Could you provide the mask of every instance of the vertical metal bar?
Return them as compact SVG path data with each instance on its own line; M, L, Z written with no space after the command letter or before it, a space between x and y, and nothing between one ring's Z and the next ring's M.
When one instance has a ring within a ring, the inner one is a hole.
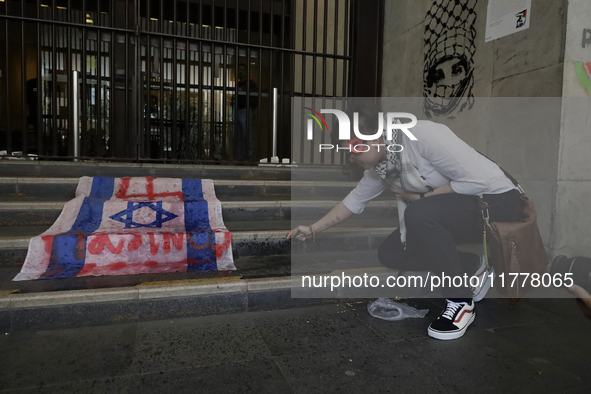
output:
M176 138L178 122L177 115L177 110L176 106L177 102L177 52L178 54L177 45L177 39L175 38L173 39L172 60L172 83L173 89L172 89L171 112L171 155L173 159L177 159L177 138ZM176 25L176 8L175 10L175 27Z
M82 33L82 57L81 61L82 83L82 128L81 132L83 137L82 140L82 149L85 154L88 152L89 145L87 128L88 124L88 120L87 118L88 112L87 108L89 107L88 104L89 97L87 96L87 92L89 92L87 74L87 28L84 27L81 29Z
M142 71L141 62L141 38L140 34L141 22L141 0L134 0L135 7L134 20L135 25L134 44L134 57L133 55L135 72L134 85L135 100L132 100L131 111L136 113L137 128L133 149L135 149L135 159L138 160L144 156L145 145L142 144L145 139L145 113L146 115L143 81L145 78L145 72Z
M221 102L222 118L222 151L225 157L231 157L227 151L227 147L226 143L227 137L227 118L228 114L227 107L227 84L228 80L227 75L227 45L223 44L223 57L222 68L223 72L222 85L222 98ZM224 33L226 30L226 19L225 18L224 29ZM225 8L227 5L225 3Z
M57 27L54 25L52 28L52 101L51 105L52 113L52 130L53 152L53 156L57 156L57 141L58 137L57 128L57 96L56 92L57 84L56 61L57 60L56 53L56 36L55 32Z
M67 86L70 86L73 82L71 73L72 69L71 56L71 33L72 29L69 25L68 27L63 27L63 31L65 30L67 36L66 39L66 43L67 49L65 54L66 58L64 66L65 71L67 80ZM71 119L76 119L70 116L68 120L67 119L69 129L72 125L70 123ZM68 111L70 114L71 110L68 102ZM73 142L77 143L80 141L76 140ZM73 138L78 138L74 136ZM71 146L73 145L69 144Z
M212 152L217 148L215 138L217 133L215 126L215 74L213 69L215 61L215 46L212 41L210 44L210 64L209 81L208 81L210 85L209 94L210 103L209 107L210 131L210 140L213 145ZM212 21L213 24L213 18Z
M272 48L269 51L269 95L272 87L274 89L273 93L276 94L274 85L273 76L273 57L275 52ZM269 32L270 40L269 45L273 48L273 29L274 9L274 5L275 1L270 1L270 13ZM277 137L275 134L274 140L275 140L274 144L274 148L275 154L272 156L275 157L277 152L277 143L276 141ZM277 125L277 115L275 112L275 117L274 121ZM275 100L278 100L278 97L274 97ZM276 135L276 129L275 132Z
M313 39L313 52L316 53L318 52L318 0L314 0L314 16ZM313 62L312 85L312 93L313 97L316 97L316 85L317 79L316 72L317 60L317 56L313 54Z
M234 67L234 83L233 98L234 102L233 113L233 125L232 127L234 140L234 147L232 156L235 162L237 161L237 149L239 141L236 139L238 127L237 111L238 97L238 75L237 77L239 62L239 46L237 45L235 46ZM238 43L239 41L240 30L239 15L239 1L235 0L235 20L236 24L235 29L235 42Z
M284 117L284 110L285 102L284 104L285 91L284 74L285 62L285 51L277 51L280 56L280 69L279 82L280 86L279 101L280 105L278 117L278 125L281 125L281 130L287 130L283 127ZM280 37L279 41L277 45L283 48L284 32L285 1L283 0L281 2L281 21L280 25L281 29ZM271 38L274 34L274 29L271 29ZM291 158L291 152L288 152L288 157ZM272 15L274 20L274 9L273 9ZM293 75L290 74L290 79L293 79ZM290 134L290 144L291 142L291 132ZM273 44L273 37L271 41ZM285 132L282 133L285 135ZM291 144L290 147L291 150Z
M44 148L43 129L42 125L43 121L42 112L42 100L43 84L42 69L43 65L41 47L42 47L41 36L41 23L37 22L36 25L37 41L37 66L36 70L37 74L37 91L36 98L37 106L36 121L37 125L36 129L37 139L37 153L39 156L44 155ZM39 18L39 6L37 9L37 15ZM37 2L39 5L39 0Z
M198 103L198 112L197 116L198 122L198 145L199 147L198 158L201 158L201 152L205 149L202 143L204 138L203 119L203 96L204 98L203 90L204 86L203 81L203 42L199 40L199 47L198 56L199 66L195 73L195 81L198 91L197 95ZM197 37L202 38L203 12L203 4L202 0L199 0L199 5L198 10L199 14L197 31L198 31ZM211 137L209 141L210 143L208 148L211 155Z
M26 67L25 60L26 56L25 49L25 30L24 26L25 22L21 20L21 71L22 93L22 145L21 149L23 155L27 155L28 151L27 137L28 131L28 122L26 114L27 112L27 93L28 95L26 80ZM22 14L24 17L24 0L22 3Z
M328 18L327 19L328 11L328 0L324 0L324 15L323 38L323 55L324 53L323 59L322 92L322 96L325 97L326 95L326 64L327 66L326 59L326 55L328 52L327 48L327 44Z
M116 90L115 83L116 74L115 65L115 35L114 31L111 31L110 56L110 72L109 95L108 134L108 141L105 137L105 153L114 158L117 154L117 144L115 136L114 123L115 118L114 113L116 96L115 91ZM112 2L111 13L114 10ZM107 151L107 140L108 142L108 153Z
M190 106L190 90L191 92L190 83L190 42L188 38L186 41L185 56L185 71L184 75L185 95L184 129L183 150L182 155L182 159L194 159L189 156L191 142L190 137L191 126L189 104ZM185 31L186 37L190 35L190 0L185 0L186 14L186 27Z
M318 52L318 0L314 0L314 16L313 39L313 52L316 53ZM311 56L313 60L312 69L312 97L316 99L317 85L317 57L315 54ZM314 147L314 141L310 141L310 159L311 163L314 163L315 150ZM315 103L315 100L312 101Z
M102 35L100 29L96 29L97 38L96 41L97 64L96 71L96 78L95 101L96 116L95 125L96 135L94 147L95 158L99 150L99 137L105 131L102 129L103 113L103 105L102 98L103 94L102 83L102 67L103 63L102 54ZM98 102L97 99L97 92L98 94Z
M292 52L291 57L291 66L289 90L289 97L295 97L295 76L296 56ZM296 50L295 43L295 24L293 19L293 15L295 15L295 2L290 2L290 26L291 30L290 34L291 38L291 48ZM293 152L295 145L295 140L293 131L291 128L291 120L288 115L288 120L290 123L289 128L291 132L291 144L290 148L291 152L290 158L292 163L294 161ZM285 15L284 13L282 28L285 33ZM291 113L291 101L290 99L288 113ZM285 11L285 4L284 9Z
M199 67L196 74L196 83L198 90L198 129L199 137L198 137L200 149L199 156L201 156L201 142L204 136L203 123L203 90L204 86L203 81L203 42L199 41L199 50L198 54L199 58ZM211 139L210 137L209 152L211 155ZM201 11L200 13L200 27L201 25Z
M115 12L115 5L114 0L110 0L110 16L109 14L111 21L111 27L115 28L115 16L114 18Z
M257 115L256 128L257 126L256 132L254 135L254 139L255 147L252 148L253 152L256 153L258 149L258 136L261 131L262 127L262 118L261 114L262 106L262 76L263 54L263 49L259 47L258 51L259 63L259 69L258 77L259 79L257 96L258 95ZM269 88L268 98L270 99L271 90L271 84ZM250 157L251 161L255 159L254 157ZM249 134L251 131L249 128ZM269 144L267 142L267 147Z
M158 157L159 158L168 158L163 154L165 145L168 141L167 140L167 134L164 128L164 110L163 106L164 100L164 83L163 85L164 77L164 47L163 36L160 36L160 70L159 76L160 86L158 112L160 128L159 132L160 148L159 146L160 151ZM159 16L163 19L162 14Z
M247 30L248 28L247 35L247 44L251 44L251 0L248 0L247 17ZM248 54L249 55L248 59L250 63L250 54Z
M284 48L285 48L285 0L282 0L282 7L281 26L281 47ZM292 46L293 49L296 49L294 48L296 47Z
M338 53L338 45L339 9L339 5L342 0L335 0L335 18L333 40L333 55L336 56ZM334 56L333 61L333 87L332 91L333 103L333 109L336 105L337 85L337 60ZM331 164L335 164L335 154L334 150L331 150Z
M326 92L326 81L327 77L326 73L327 63L327 56L326 56L328 52L327 47L328 17L328 0L324 0L324 14L323 37L323 53L322 62L323 60L322 69L322 104L322 108L325 108ZM324 164L325 162L326 153L324 150L321 155L321 163ZM321 133L321 143L324 144L326 139L326 133Z
M259 45L262 46L263 46L263 10L264 12L263 6L263 2L264 1L260 0L259 20ZM275 0L272 0L271 3L274 1ZM261 58L262 60L262 55Z
M145 149L143 158L151 158L151 145L152 135L151 130L152 126L151 111L151 101L152 85L151 81L153 69L153 64L151 60L151 36L147 34L145 37L146 41L146 70L144 80L145 84L144 97L142 99L145 103L146 112L145 125L145 134L144 139Z
M190 35L190 0L185 0L186 10L186 24L185 35L188 36ZM187 40L187 56L188 58L189 45L188 47L189 42Z
M171 32L171 34L176 35L181 34L178 32L177 25L177 0L173 0L173 28ZM176 44L173 51L173 57L177 58L176 57Z
M8 37L9 27L8 29L9 21L5 19L5 54L4 59L6 76L4 77L6 82L6 90L5 88L6 98L5 102L6 104L6 127L7 149L7 154L10 155L12 151L12 136L10 120L10 105L8 83L10 74L9 73L8 66L9 52ZM8 4L6 4L7 11L8 13Z
M246 135L247 153L248 161L250 161L250 148L251 150L250 143L251 139L250 135L252 131L251 128L252 126L251 121L250 94L251 96L250 85L250 70L251 56L252 54L250 46L247 49L247 75L246 80L247 78L246 85ZM250 28L250 20L249 22L249 30ZM250 7L250 1L249 3L249 9Z
M264 51L261 47L259 50L259 78L258 101L258 133L262 128L262 119L261 115L262 105L262 73L263 57ZM272 69L270 66L269 71L269 81L268 98L271 103L272 97L271 90L273 86L272 81ZM272 145L271 146L272 141L267 140L267 156L271 149L269 149ZM271 65L271 58L269 61L269 65ZM257 148L258 146L258 140L257 142Z
M275 1L273 0L270 5L270 16L269 33L270 39L269 46L271 47L275 47L273 42L274 32L273 28L274 26L274 8Z
M125 70L123 76L125 80L124 82L125 94L124 98L125 100L124 104L125 128L126 138L124 139L125 143L125 147L119 151L124 152L127 159L129 154L128 146L130 138L129 134L135 131L130 122L129 99L130 99L129 88L129 46L129 33L124 33L125 43ZM127 25L127 0L126 1L126 20L125 24ZM136 74L138 71L136 68Z
M345 9L344 32L344 46L343 55L348 57L348 42L349 36L348 38L349 16L349 0L345 0ZM347 72L349 60L347 59L343 59L343 85L342 90L343 88L342 97L348 97L349 90L348 89L348 85L349 79L347 75Z
M196 30L198 32L197 36L198 38L202 38L203 34L201 33L203 33L202 28L203 30L203 7L202 0L199 0L199 9L198 7L199 13L199 22L198 26ZM201 77L199 80L201 81Z
M210 14L211 18L210 33L210 37L208 37L212 40L214 40L216 39L215 34L216 36L215 29L216 31L215 24L214 11L215 7L214 0L211 0L211 10Z
M190 115L190 111L189 107L190 103L190 93L191 89L190 80L190 43L188 39L186 40L185 63L185 82L185 103L184 142L184 152L183 150L184 159L195 159L188 156L190 149L191 140L190 139L191 124ZM187 0L187 4L190 2ZM186 26L189 26L188 22Z
M302 51L306 52L307 46L307 0L304 0L303 7L303 15L304 13L303 22L303 27L302 34L303 38L302 45ZM305 100L306 96L306 55L302 53L302 99ZM304 149L305 145L304 140L304 136L302 133L300 140L300 163L304 163ZM292 15L292 20L293 22L294 15Z
M78 71L72 71L71 86L70 93L71 91L71 98L70 103L71 107L71 111L69 111L71 114L72 130L73 146L73 150L74 162L80 157L79 136L79 124L78 120L79 112L78 100L79 96L78 85Z
M210 45L210 87L211 85L210 94L210 98L211 102L210 109L210 128L212 136L217 136L215 113L215 101L216 94L215 83L215 72L214 67L216 63L216 48L213 40ZM211 23L209 28L210 30L210 39L215 40L216 31L215 22L215 17L214 13L215 7L214 0L211 0ZM222 149L219 146L215 149ZM221 151L223 161L223 150L222 153ZM214 146L215 144L215 137L214 139Z
M277 125L278 97L278 90L277 88L273 88L273 111L272 118L273 142L272 157L277 157Z
M228 114L227 107L227 85L228 81L227 74L227 44L223 44L223 61L221 62L222 68L222 98L221 102L222 122L222 151L225 159L233 156L227 152L227 118ZM228 8L227 0L224 0L222 32L223 31L222 40L227 42L228 40L227 6Z

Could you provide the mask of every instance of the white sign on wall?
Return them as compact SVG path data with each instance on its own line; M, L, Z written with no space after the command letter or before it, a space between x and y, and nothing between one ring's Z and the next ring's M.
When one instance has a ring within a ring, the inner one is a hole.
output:
M531 0L489 0L487 10L487 24L486 28L485 43L529 28L531 15Z

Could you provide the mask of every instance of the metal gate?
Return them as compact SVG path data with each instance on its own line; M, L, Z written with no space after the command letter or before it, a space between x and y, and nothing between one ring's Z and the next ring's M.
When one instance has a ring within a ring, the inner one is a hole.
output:
M296 96L348 96L351 70L351 12L354 0L84 0L0 0L0 156L36 156L40 159L92 159L169 162L252 162L273 156L290 157L290 98Z

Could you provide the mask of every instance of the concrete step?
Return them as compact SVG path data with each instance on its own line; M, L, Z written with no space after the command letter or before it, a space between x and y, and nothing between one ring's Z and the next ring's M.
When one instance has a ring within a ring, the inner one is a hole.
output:
M238 271L219 273L215 276L203 277L201 273L183 273L130 275L126 277L97 277L58 279L23 282L6 282L8 291L0 291L0 328L4 333L44 330L123 323L136 321L173 319L177 318L290 308L336 302L336 299L302 298L291 298L292 279L289 275L288 260L276 265L283 267L284 275L262 278L244 276L249 270L242 261L237 261ZM372 257L365 253L351 253L349 259L353 262L361 258L377 260L374 253ZM331 260L332 253L316 256L321 261ZM0 278L8 277L9 269L0 267ZM267 261L264 266L271 265ZM276 260L274 256L268 259Z
M233 180L218 180L214 182L216 195L221 200L242 200L247 196L252 199L282 200L287 199L324 199L341 200L356 186L356 182L303 181L271 181L251 180L247 181ZM5 178L0 178L0 202L11 202L30 201L49 202L68 201L74 197L79 178Z
M228 225L233 222L254 221L275 221L297 219L295 220L307 219L314 220L320 218L332 209L340 201L324 201L320 200L296 201L222 201L222 211L224 222ZM54 223L63 209L64 202L34 202L4 203L0 202L0 236L10 235L8 227L35 227L33 231L44 230ZM371 201L361 215L357 215L353 218L361 217L365 219L376 218L397 218L397 206L395 200Z
M118 163L85 161L73 162L29 161L8 161L0 160L0 174L4 177L16 177L61 178L91 176L122 177L141 177L145 176L156 177L187 178L195 178L225 180L283 180L334 181L349 181L349 175L343 172L343 166L308 166L303 167L267 166L236 166L214 165L166 164L136 163Z
M286 255L293 253L299 253L341 251L362 251L375 250L395 228L396 223L393 227L354 227L336 226L317 236L315 242L305 242L285 239L290 226L280 230L232 231L232 248L234 257L255 256ZM0 237L0 266L7 266L22 265L26 256L30 236Z
M233 232L245 232L243 231L253 232L265 230L272 231L284 231L286 235L288 231L297 226L302 225L308 225L313 221L317 220L320 216L317 216L312 219L284 220L272 220L268 221L254 220L233 221L225 223L229 231ZM397 217L366 217L362 215L355 216L343 223L335 226L335 228L341 227L350 228L390 227L399 225ZM31 237L39 235L48 229L49 225L44 226L6 226L0 227L0 238L21 237Z

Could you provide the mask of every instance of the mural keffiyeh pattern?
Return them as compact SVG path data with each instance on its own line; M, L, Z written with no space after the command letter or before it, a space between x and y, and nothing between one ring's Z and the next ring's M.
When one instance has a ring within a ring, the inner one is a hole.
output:
M235 270L231 245L231 235L223 223L221 205L215 194L213 181L196 179L152 178L146 177L128 178L84 177L79 180L75 198L67 203L59 217L50 229L30 241L28 253L22 270L13 280L25 280L69 277L208 270Z
M460 112L466 108L472 108L474 101L472 90L474 83L474 57L476 50L476 31L475 24L477 16L475 9L477 0L435 0L427 14L424 37L424 85L423 94L425 98L423 108L425 114L430 118L434 116L446 116L456 112Z

